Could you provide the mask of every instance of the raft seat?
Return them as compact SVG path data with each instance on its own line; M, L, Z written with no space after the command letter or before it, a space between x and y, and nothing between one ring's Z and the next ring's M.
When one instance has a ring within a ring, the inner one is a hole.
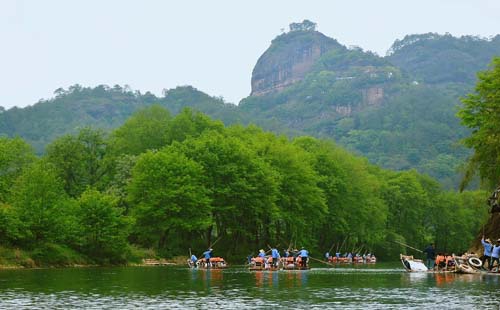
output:
M264 263L264 259L261 257L256 257L251 259L257 264L262 264Z
M224 262L224 259L220 257L213 257L209 259L211 260L210 261L211 263Z

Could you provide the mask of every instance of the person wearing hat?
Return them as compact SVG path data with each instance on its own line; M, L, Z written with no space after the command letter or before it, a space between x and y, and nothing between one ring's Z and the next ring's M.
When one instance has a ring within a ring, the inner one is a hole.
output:
M308 256L309 252L303 247L300 248L302 249L298 252L298 256L302 257L301 258L301 264L303 268L307 267Z
M212 257L212 253L213 249L211 248L210 247L207 251L203 252L203 253L205 260L207 269L208 268L210 268L210 258Z
M275 248L277 247L273 247L272 249L271 247L271 251L272 263L274 267L278 267L278 264L280 256L279 251Z
M265 251L262 249L260 249L258 255L259 260L257 261L261 262L261 264L267 268L267 261L265 257L266 255Z
M489 266L489 270L491 271L495 262L497 263L497 269L499 264L500 250L500 239L497 239L496 243L493 247L491 255L491 265Z
M484 239L484 234L481 241L481 242L484 248L484 252L482 257L480 258L482 262L481 268L482 267L483 269L486 262L487 260L489 268L491 265L491 257L493 246L490 239L488 238Z
M262 249L260 249L258 254L258 258L259 257L264 259L266 255L265 251Z

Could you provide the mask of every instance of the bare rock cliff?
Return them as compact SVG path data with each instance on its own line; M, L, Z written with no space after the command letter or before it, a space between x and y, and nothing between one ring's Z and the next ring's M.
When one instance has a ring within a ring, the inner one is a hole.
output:
M258 96L274 91L280 91L292 84L303 79L312 68L315 63L323 54L332 49L337 48L344 48L337 41L322 34L316 31L291 31L291 32L283 34L273 40L271 45L259 59L252 73L252 78L251 83L252 89L251 96Z

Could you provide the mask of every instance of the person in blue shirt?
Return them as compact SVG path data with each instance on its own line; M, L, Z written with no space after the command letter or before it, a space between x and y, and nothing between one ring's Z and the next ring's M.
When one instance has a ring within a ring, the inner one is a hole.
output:
M195 267L196 267L197 260L198 260L196 256L193 254L192 253L190 260L191 258L192 266Z
M301 258L301 266L305 268L307 266L308 256L309 253L303 246L299 252L298 251L298 256L302 257Z
M328 251L327 253L326 251L325 256L326 261L329 261L330 257L330 253Z
M210 258L212 257L212 253L213 249L211 248L208 249L208 250L203 253L203 257L204 256L207 268L211 267L210 266Z
M286 249L284 251L284 257L289 257L290 255L289 251L290 250Z
M259 258L263 258L262 259L261 263L259 261L258 265L261 264L266 268L267 270L268 266L267 260L266 258L266 254L264 250L262 249L260 249L258 255Z
M279 251L275 248L273 247L271 250L272 263L274 267L278 267L278 263L280 256Z
M260 257L264 258L265 256L265 251L262 249L260 249L259 252L258 257Z
M489 238L485 239L483 234L483 236L481 242L484 248L484 252L482 257L480 258L482 262L482 263L481 267L484 268L485 263L488 262L488 267L492 266L491 265L491 258L493 246Z
M491 271L495 262L497 263L497 269L500 269L500 268L498 268L499 263L500 251L500 239L498 239L496 243L493 247L491 255L491 265L489 266L489 270ZM497 271L498 273L498 270Z

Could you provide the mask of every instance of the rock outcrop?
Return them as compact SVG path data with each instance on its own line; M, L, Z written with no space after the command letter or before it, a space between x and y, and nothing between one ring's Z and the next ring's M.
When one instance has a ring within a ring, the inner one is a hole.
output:
M281 35L272 41L271 45L259 59L252 73L252 78L251 83L252 89L251 96L258 96L274 91L279 91L292 84L303 79L312 68L316 61L326 52L332 49L344 47L335 40L326 36L319 32L315 31L292 31Z

